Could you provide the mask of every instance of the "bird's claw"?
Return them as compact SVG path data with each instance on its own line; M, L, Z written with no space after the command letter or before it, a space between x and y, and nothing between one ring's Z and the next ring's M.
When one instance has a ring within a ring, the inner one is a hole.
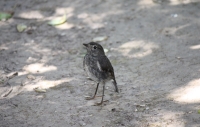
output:
M96 97L86 96L85 99L87 100L91 100L95 98Z
M95 98L96 97L103 97L99 95L97 96L92 96L94 97L89 96L85 96L86 101L87 100L91 100Z
M98 103L95 103L94 106L99 106L103 104L103 102L106 102L110 100L104 100L106 101L102 101Z
M95 103L94 106L99 106L103 104L103 102L99 102L101 103Z

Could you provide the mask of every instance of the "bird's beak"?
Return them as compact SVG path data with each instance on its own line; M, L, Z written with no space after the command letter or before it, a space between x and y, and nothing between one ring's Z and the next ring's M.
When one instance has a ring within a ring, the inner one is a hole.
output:
M86 47L88 47L88 44L84 44L86 43L82 44Z

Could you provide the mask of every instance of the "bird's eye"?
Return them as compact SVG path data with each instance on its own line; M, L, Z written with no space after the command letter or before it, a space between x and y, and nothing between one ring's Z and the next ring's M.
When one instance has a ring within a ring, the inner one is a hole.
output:
M95 49L97 49L97 46L95 45L92 47Z

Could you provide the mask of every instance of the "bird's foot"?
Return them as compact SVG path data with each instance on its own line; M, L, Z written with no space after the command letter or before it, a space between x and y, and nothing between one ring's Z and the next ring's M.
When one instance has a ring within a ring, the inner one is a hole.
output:
M87 100L91 100L97 97L103 97L101 96L96 96L90 97L92 96L86 96L85 99Z
M103 102L99 102L101 103L95 103L94 106L99 106L103 104Z
M110 100L104 100L106 101L102 101L98 103L95 103L94 106L99 106L103 104L103 102L106 102Z
M100 95L96 96L94 97L103 97Z

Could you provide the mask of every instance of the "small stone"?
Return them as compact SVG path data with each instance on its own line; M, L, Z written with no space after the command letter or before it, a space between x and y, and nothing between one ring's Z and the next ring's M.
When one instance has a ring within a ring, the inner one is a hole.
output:
M112 108L111 111L114 112L117 110L114 108Z
M187 112L190 114L193 112L191 111Z
M64 36L66 35L66 33L62 33L59 35Z
M32 75L28 75L27 78L32 80L37 79Z

